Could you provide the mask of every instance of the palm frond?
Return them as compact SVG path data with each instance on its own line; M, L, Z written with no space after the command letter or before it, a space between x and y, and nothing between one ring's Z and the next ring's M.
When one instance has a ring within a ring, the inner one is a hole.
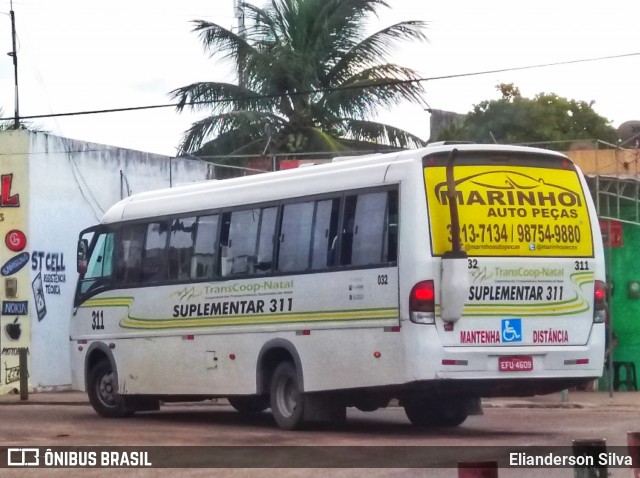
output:
M272 110L273 100L266 98L262 98L261 95L245 87L229 83L209 82L199 82L172 90L170 93L171 98L178 101L176 108L179 112L188 106L192 111L207 110L212 110L216 112L228 111L236 109L255 109L259 111L268 111Z
M324 86L340 86L355 72L384 60L392 53L396 42L407 40L428 41L424 31L428 23L421 21L404 21L382 29L353 45L342 45L345 50L343 54L327 73L323 81Z
M388 108L396 105L403 101L408 101L422 105L426 104L423 98L424 88L413 70L393 64L385 64L372 67L362 71L355 75L340 88L328 91L318 105L338 116L359 117L370 117L381 106Z
M345 132L345 137L361 141L367 141L391 146L404 149L422 147L428 144L424 140L404 130L383 123L343 118L340 123Z
M223 58L228 58L235 61L241 56L251 53L254 49L243 37L215 23L202 20L195 20L193 31L197 33L206 51L212 56L220 53L224 53Z
M281 129L286 121L274 114L263 112L244 110L236 110L224 113L207 117L194 123L184 134L180 149L187 152L193 152L201 148L208 141L234 130L244 130L249 137L258 137L265 134L265 129L269 124L274 128Z

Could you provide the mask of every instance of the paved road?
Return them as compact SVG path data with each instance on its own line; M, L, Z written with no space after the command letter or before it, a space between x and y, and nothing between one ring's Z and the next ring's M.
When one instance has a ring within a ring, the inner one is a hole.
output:
M173 405L164 407L160 412L144 414L126 420L108 420L97 417L81 396L69 395L59 402L32 395L28 404L17 404L15 399L0 399L0 446L67 446L90 445L113 446L118 445L147 446L183 445L198 446L375 446L398 447L401 451L411 446L455 446L464 460L494 457L483 446L570 446L572 439L605 438L608 446L626 447L626 432L640 430L640 407L635 393L614 401L599 393L596 400L585 400L592 395L571 395L566 403L554 396L531 400L495 400L488 402L483 416L470 417L460 428L449 430L418 430L410 425L401 408L390 408L371 413L350 410L348 423L341 427L320 427L300 432L285 432L277 429L269 413L244 418L226 405ZM76 470L30 470L29 474L0 469L1 476L83 476L176 476L168 470ZM217 469L214 476L362 476L362 470L346 469L307 470L301 469L277 470ZM456 477L456 469L385 469L367 471L368 476L429 476ZM573 477L571 469L543 470L502 469L500 477ZM192 469L180 471L179 476L211 476L211 470ZM629 470L611 469L611 476L629 477Z

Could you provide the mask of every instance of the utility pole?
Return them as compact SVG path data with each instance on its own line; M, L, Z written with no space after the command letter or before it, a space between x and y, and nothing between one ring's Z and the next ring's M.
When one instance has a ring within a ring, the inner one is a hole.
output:
M20 128L19 113L19 105L18 82L18 67L16 43L15 15L13 9L12 0L11 0L10 5L10 13L12 32L12 51L7 54L13 58L14 72L15 96L15 104L14 127L16 130Z
M235 15L237 19L238 23L238 35L241 39L246 40L245 23L245 18L243 6L242 7L243 0L234 0ZM239 85L244 86L243 58L239 58L238 65L238 75Z

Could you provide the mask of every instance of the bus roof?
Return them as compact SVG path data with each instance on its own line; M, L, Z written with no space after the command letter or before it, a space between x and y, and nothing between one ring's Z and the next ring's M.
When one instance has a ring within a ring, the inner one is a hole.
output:
M560 158L568 159L562 154L548 150L518 146L470 144L443 144L439 143L423 148L390 153L365 155L306 167L258 174L223 180L200 181L192 184L161 189L135 194L120 201L107 210L100 222L104 224L160 216L194 212L228 207L233 205L263 203L289 197L293 198L354 188L383 185L386 171L390 164L398 162L411 162L420 163L423 157L429 154L448 152L455 148L460 151L505 152L523 152L556 155Z

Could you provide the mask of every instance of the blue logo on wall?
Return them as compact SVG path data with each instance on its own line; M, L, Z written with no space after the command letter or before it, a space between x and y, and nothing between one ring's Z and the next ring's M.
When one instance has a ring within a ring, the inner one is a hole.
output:
M503 319L501 322L501 340L503 343L518 342L522 342L522 320L519 318L511 318L509 319Z
M4 276L6 276L14 274L24 267L28 262L30 256L28 252L24 252L17 255L8 260L2 267L0 270L0 273Z
M28 315L28 301L2 301L2 315Z

